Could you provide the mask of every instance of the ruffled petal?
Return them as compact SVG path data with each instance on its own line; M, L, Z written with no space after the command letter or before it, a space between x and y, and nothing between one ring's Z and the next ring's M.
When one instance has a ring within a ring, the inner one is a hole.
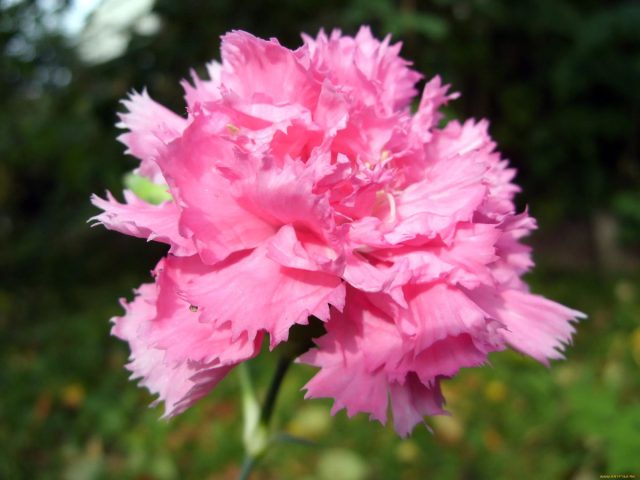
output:
M396 209L399 220L393 230L385 235L385 239L393 244L409 241L418 237L433 238L438 235L447 242L455 231L456 222L471 222L475 210L481 204L486 192L486 186L481 182L488 166L471 155L462 155L445 161L439 161L431 165L425 172L425 179L409 186L396 197Z
M421 142L427 142L431 140L434 129L442 117L442 114L438 112L439 108L460 95L456 93L448 94L449 85L442 85L441 77L435 76L425 85L419 105L416 113L411 120L411 130Z
M229 323L234 339L246 334L250 340L263 330L269 333L271 348L288 339L289 328L296 324L307 325L309 316L313 315L322 320L327 320L329 316L329 304L342 310L344 303L344 285L339 277L321 272L284 267L270 259L267 247L259 247L249 254L236 256L210 273L201 275L193 280L184 293L186 298L202 312L202 320L221 327Z
M221 73L222 65L216 61L212 61L206 65L209 80L203 80L193 71L191 75L193 85L186 80L181 83L185 92L185 100L187 104L187 109L191 111L210 102L218 101L222 98L221 87Z
M279 104L286 103L298 103L310 108L317 100L320 85L303 66L292 51L282 46L274 39L267 41L241 31L233 31L222 36L221 52L223 63L221 78L224 86L240 98L251 100L255 103Z
M472 291L468 295L489 314L506 327L502 332L506 341L517 350L532 357L547 366L550 359L558 359L563 358L562 352L565 344L569 343L575 330L571 322L586 317L583 313L566 307L541 296L518 290L511 290L493 291L485 288Z
M133 92L128 99L122 101L128 112L120 114L120 121L116 126L129 130L117 138L127 146L127 152L140 159L141 163L137 173L148 178L157 183L163 183L163 178L155 160L161 150L170 142L178 137L186 127L187 120L177 115L150 98L146 90L141 93Z
M169 253L180 256L187 256L195 254L195 247L192 240L182 235L179 230L178 226L180 211L174 202L169 201L158 205L153 205L141 200L129 191L124 191L125 203L120 203L108 191L106 200L94 195L90 198L94 205L104 212L89 219L103 225L107 228L132 236L165 243L171 246Z
M439 341L445 340L465 333L470 334L475 338L480 338L492 332L487 331L487 319L488 315L461 290L442 283L428 285L406 285L404 289L409 307L409 315L400 317L400 326L405 333L415 338L417 353Z
M402 437L408 436L417 424L423 422L425 416L443 415L448 413L441 408L444 404L444 398L440 390L439 381L427 386L419 381L415 375L409 375L404 384L393 384L391 387L391 403L394 420L394 426L399 435Z
M279 165L271 158L255 158L238 149L233 142L211 133L217 131L218 126L204 114L196 118L185 132L180 142L173 144L167 155L158 161L168 180L172 193L182 208L180 223L182 231L191 233L204 261L212 264L235 252L256 247L275 234L282 225L291 224L310 231L322 238L333 228L333 221L326 195L313 194L314 180L313 172L305 170L304 164L286 161Z
M275 233L273 226L243 206L232 192L232 181L219 170L247 161L246 156L234 149L233 144L225 139L211 134L211 128L216 128L200 115L184 133L180 141L172 144L168 152L159 159L159 164L171 188L172 195L181 208L180 229L186 235L192 235L199 252L205 262L212 264L225 258L234 252L255 247Z
M376 353L363 347L367 333L376 334L376 330L371 331L367 325L384 323L385 321L378 312L352 289L348 289L348 295L344 314L332 309L330 321L326 325L327 334L316 340L317 347L298 358L300 362L319 367L320 371L305 385L305 398L333 398L332 415L344 408L349 416L362 412L382 423L386 423L388 402L388 381L383 369L373 369L367 361L367 355ZM390 335L385 341L386 351L392 351L399 346ZM392 324L387 325L392 328Z
M267 254L270 259L285 267L314 271L319 270L340 276L344 270L344 259L341 253L325 243L315 235L305 231L297 231L292 225L284 225L267 243Z
M405 270L409 273L408 280L403 283L428 283L440 280L451 285L461 285L467 288L474 288L481 284L491 284L493 280L493 271L495 262L501 258L497 254L497 242L503 237L503 232L494 225L487 224L459 223L448 245L438 238L416 246L396 246L392 249L385 246L370 252L371 256L384 263L391 262L395 265L403 265Z
M390 397L395 426L400 435L406 436L416 424L423 420L424 415L436 415L444 413L441 408L443 401L439 388L439 378L431 378L423 384L415 372L411 371L403 360L407 343L393 321L367 299L367 295L350 288L347 294L347 301L343 313L332 310L331 320L326 325L327 333L316 341L317 347L300 357L299 361L321 368L318 373L305 385L305 398L333 398L332 415L344 408L349 416L364 412L384 424L387 418Z
M149 342L165 352L165 361L177 363L185 359L210 364L214 363L223 365L234 364L252 357L259 349L262 339L261 332L251 341L246 334L241 334L231 342L232 333L229 325L218 326L203 320L203 311L196 306L189 303L184 297L184 292L193 281L212 271L211 267L202 263L196 254L191 257L178 257L168 256L159 264L155 271L158 290L157 311L153 330L149 334Z
M406 108L416 93L415 84L422 76L410 68L410 63L399 56L401 42L391 45L389 35L382 42L374 38L369 28L365 26L360 29L355 37L342 36L340 30L334 30L329 37L322 30L315 39L303 34L304 46L299 52L300 56L310 61L312 66L330 79L333 84L348 90L354 98L366 105L372 105L384 112L388 113Z
M158 400L165 403L165 416L170 417L179 414L205 395L221 381L236 363L252 357L259 351L259 339L249 343L246 338L232 340L229 330L217 329L210 325L201 326L197 320L197 315L177 293L182 287L181 283L204 267L194 257L161 262L156 270L158 278L156 283L142 285L136 292L136 296L131 303L122 302L126 312L124 316L114 318L113 334L129 343L131 354L128 369L132 371L132 378L141 378L141 384L158 396ZM206 354L202 354L205 346Z

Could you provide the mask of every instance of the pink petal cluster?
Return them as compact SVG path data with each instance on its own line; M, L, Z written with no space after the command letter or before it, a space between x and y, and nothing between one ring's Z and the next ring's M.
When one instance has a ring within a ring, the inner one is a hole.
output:
M530 292L520 277L532 267L529 248L519 242L536 224L527 212L516 214L513 198L518 189L512 182L514 172L495 150L486 121L450 122L442 127L439 107L455 97L437 76L426 84L414 114L410 107L420 75L399 55L400 45L375 39L365 26L352 38L337 31L308 38L296 51L237 30L222 36L221 62L208 65L208 81L193 75L192 83L184 82L188 117L182 118L153 101L146 93L130 95L120 125L128 130L120 138L141 162L137 172L158 184L166 184L173 200L154 206L125 191L125 203L93 196L93 202L104 211L95 219L112 230L168 244L171 250L153 271L155 282L138 287L134 301L122 303L127 313L115 319L114 334L131 345L130 371L165 403L167 417L181 412L211 390L236 364L256 356L266 333L271 348L287 340L290 328L314 316L323 321L326 332L299 361L320 368L305 387L307 398L333 397L333 412L344 408L350 416L361 411L384 423L390 408L397 433L407 435L424 416L444 413L440 382L464 368L485 364L489 353L511 347L544 363L559 357L574 330L570 322L582 314Z

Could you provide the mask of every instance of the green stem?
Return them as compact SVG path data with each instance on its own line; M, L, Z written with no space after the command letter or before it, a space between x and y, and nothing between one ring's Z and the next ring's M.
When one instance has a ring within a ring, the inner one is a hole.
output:
M245 365L241 365L241 382L244 394L245 428L244 436L245 450L245 456L238 480L247 480L260 458L269 446L269 431L277 396L287 371L293 360L291 356L280 356L278 363L264 402L260 410L259 416L256 415L255 397L248 372Z
M238 480L248 480L251 473L254 467L257 463L257 458L248 456L245 456L240 474L239 475Z
M264 402L261 407L258 405L247 366L243 363L239 366L242 391L242 397L244 417L244 426L243 437L245 452L245 457L238 480L247 480L259 460L277 436L271 435L270 426L278 393L280 389L284 378L293 360L314 346L314 339L325 333L324 324L320 319L310 315L307 325L294 325L290 330L288 340L277 347L274 351L278 356L278 363Z
M268 427L270 423L273 413L277 396L284 378L291 364L293 359L289 357L280 357L266 397L263 406L261 410L260 423Z

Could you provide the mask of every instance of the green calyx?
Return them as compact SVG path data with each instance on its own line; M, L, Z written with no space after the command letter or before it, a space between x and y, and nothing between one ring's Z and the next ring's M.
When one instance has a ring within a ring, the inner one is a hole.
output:
M139 198L147 202L155 205L160 204L166 201L172 200L172 196L168 191L167 185L162 185L156 184L147 178L133 173L130 173L125 176L124 181L126 188L130 190Z

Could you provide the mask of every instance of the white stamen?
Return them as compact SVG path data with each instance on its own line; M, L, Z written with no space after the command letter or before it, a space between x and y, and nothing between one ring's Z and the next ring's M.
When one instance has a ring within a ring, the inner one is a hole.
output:
M390 219L391 223L396 221L397 213L395 198L392 193L386 192L386 196L389 204L389 211Z

